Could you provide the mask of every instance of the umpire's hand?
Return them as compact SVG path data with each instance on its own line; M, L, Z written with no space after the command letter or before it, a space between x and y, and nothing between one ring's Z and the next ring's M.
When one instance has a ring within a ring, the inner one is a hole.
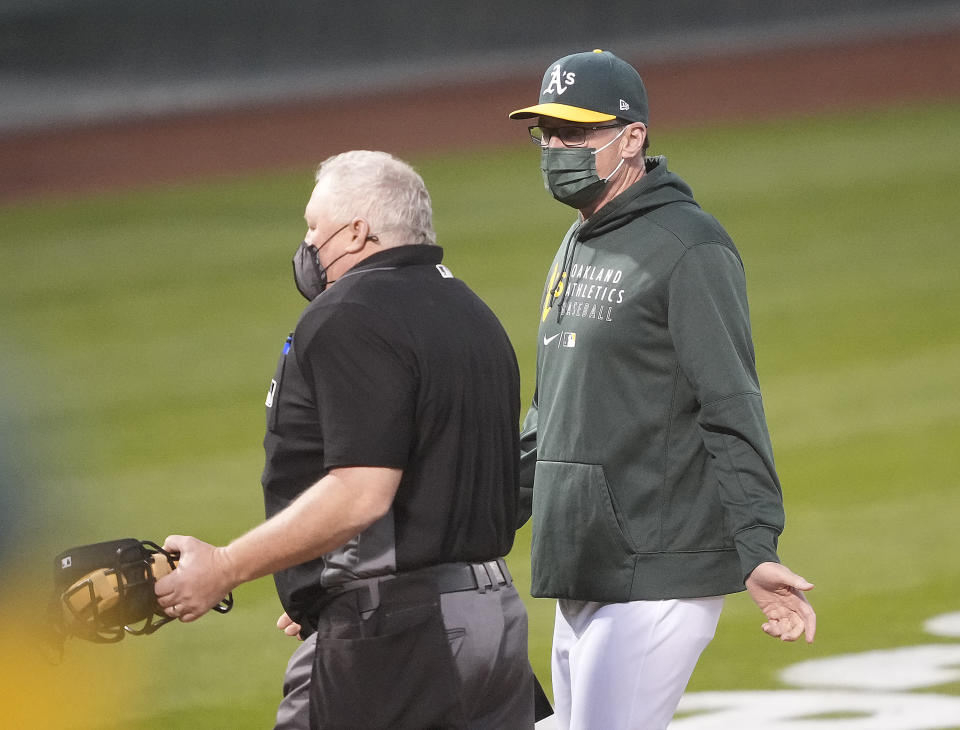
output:
M283 631L288 636L297 636L298 638L301 630L301 625L293 621L285 611L279 618L277 622L277 628Z
M187 622L196 620L220 602L238 583L233 577L233 570L223 550L190 536L172 535L166 538L163 548L169 552L179 554L177 568L157 582L154 588L158 604L163 608L166 615Z

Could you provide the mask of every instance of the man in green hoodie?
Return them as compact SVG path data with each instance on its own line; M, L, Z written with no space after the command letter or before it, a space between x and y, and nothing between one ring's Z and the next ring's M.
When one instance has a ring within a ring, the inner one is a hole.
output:
M764 632L785 641L815 638L815 614L803 593L814 586L779 563L776 547L784 522L783 505L757 379L742 260L726 230L697 204L688 185L668 169L665 157L646 157L648 106L644 84L634 68L611 53L598 51L568 55L547 67L538 104L510 113L511 118L536 120L529 133L541 148L544 183L556 199L580 211L550 266L540 312L535 396L522 430L522 486L532 490L532 595L558 598L552 661L555 710L560 728L663 728L669 723L699 657L714 634L725 595L747 589L765 615Z

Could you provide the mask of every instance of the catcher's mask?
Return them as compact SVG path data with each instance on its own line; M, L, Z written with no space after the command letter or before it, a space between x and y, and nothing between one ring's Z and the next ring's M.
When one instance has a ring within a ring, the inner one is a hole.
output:
M99 643L110 643L122 640L126 634L141 635L150 634L174 619L165 615L156 600L154 582L174 570L179 556L164 550L153 542L127 538L75 547L55 557L54 574L54 600L51 608L62 639L72 636ZM232 592L213 609L224 614L233 607Z

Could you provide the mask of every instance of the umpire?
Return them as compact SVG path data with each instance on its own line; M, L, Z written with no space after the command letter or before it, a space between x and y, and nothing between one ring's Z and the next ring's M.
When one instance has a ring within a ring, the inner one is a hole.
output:
M511 549L517 517L519 450L519 377L515 356L505 331L489 308L441 263L443 250L435 244L430 199L420 176L404 163L383 152L352 151L322 162L305 213L308 231L293 260L297 287L310 302L285 345L267 395L266 465L262 477L268 520L223 548L190 537L170 536L164 548L181 553L179 568L157 584L157 594L168 615L194 621L238 584L273 572L285 614L277 625L304 640L289 662L276 728L531 728L534 723L534 680L527 656L527 617L502 557Z

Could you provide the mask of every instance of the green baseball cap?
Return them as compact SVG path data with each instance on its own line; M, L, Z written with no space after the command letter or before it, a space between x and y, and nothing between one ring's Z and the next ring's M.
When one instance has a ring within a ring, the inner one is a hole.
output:
M559 59L548 67L543 78L539 103L510 113L511 119L523 119L540 116L547 116L573 122L588 123L610 121L616 118L647 124L649 115L647 95L641 76L631 65L609 52L597 49L591 52L575 53Z

